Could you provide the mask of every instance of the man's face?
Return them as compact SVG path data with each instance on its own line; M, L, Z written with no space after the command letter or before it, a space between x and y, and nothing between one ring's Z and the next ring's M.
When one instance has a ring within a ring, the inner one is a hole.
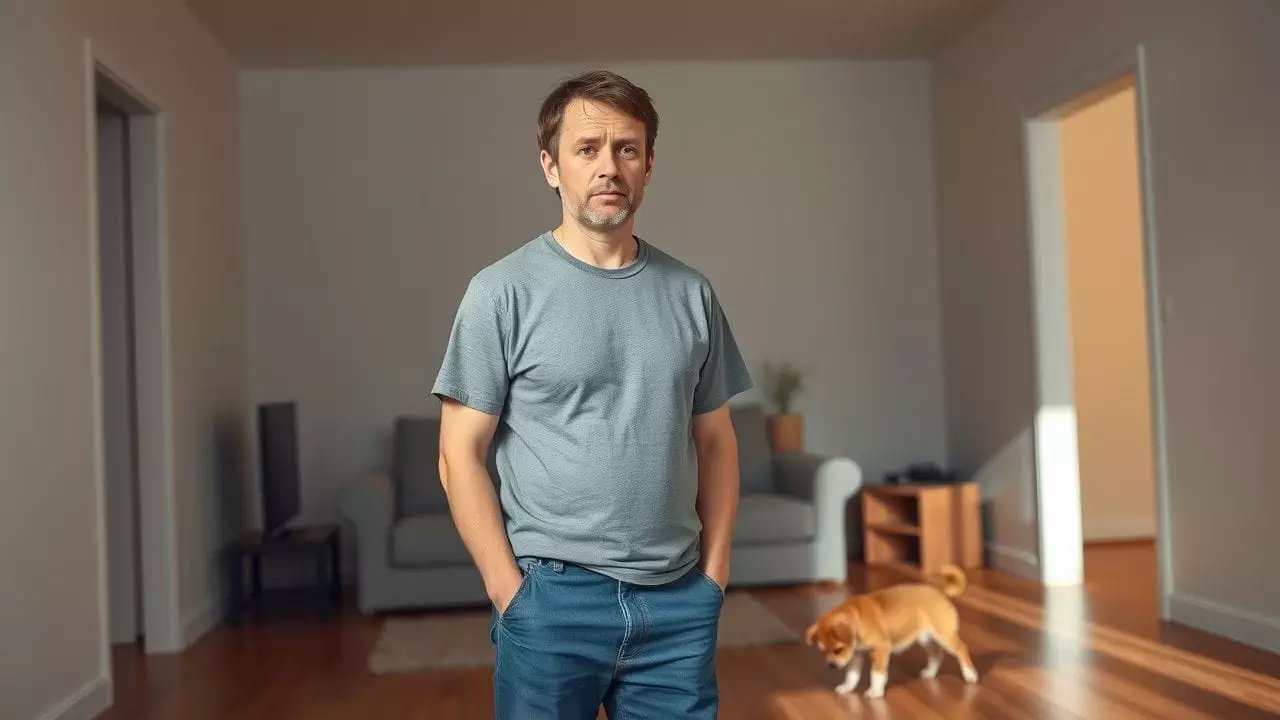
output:
M585 229L605 231L620 227L633 216L640 205L651 173L651 165L646 153L644 123L607 105L576 98L565 107L556 159L543 150L541 160L548 183L559 189L564 207Z

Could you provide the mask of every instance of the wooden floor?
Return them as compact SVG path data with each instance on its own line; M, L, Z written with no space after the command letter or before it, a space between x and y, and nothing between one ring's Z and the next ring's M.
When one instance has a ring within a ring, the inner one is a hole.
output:
M723 718L896 718L960 720L966 718L1139 718L1246 719L1280 717L1280 658L1157 620L1154 555L1150 545L1091 546L1086 553L1086 588L1047 592L1021 579L991 571L974 573L969 590L957 600L962 618L962 631L983 679L975 687L963 684L953 660L948 659L936 681L917 678L925 656L916 648L894 658L885 699L835 695L831 688L841 679L811 648L795 645L721 650L718 660ZM298 620L238 628L218 627L179 657L147 658L134 648L118 648L114 656L116 705L103 719L245 720L382 718L443 720L492 717L491 675L487 669L376 677L365 670L365 660L378 634L378 620L350 614L327 622ZM803 628L829 589L754 590L756 597L794 627ZM849 585L860 590L901 581L901 576L854 566Z

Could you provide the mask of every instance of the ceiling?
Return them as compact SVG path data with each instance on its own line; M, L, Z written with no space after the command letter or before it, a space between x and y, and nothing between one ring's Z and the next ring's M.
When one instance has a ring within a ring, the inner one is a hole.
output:
M887 58L924 57L1004 0L645 0L612 4L582 0L186 0L188 4L245 68L320 66L401 65L512 62L596 62L653 60L729 60L779 58Z

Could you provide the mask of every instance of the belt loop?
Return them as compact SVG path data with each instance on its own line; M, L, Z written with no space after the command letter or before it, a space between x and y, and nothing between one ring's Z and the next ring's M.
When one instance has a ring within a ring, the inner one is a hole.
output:
M564 563L559 560L550 560L549 565L553 572L558 573L562 573L564 569Z

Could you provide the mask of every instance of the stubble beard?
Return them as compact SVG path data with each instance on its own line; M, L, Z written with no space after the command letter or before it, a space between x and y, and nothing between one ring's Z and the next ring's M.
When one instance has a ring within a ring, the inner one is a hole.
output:
M588 229L596 231L606 231L615 229L621 226L631 217L632 208L629 202L626 206L618 210L608 213L598 212L583 206L578 207L577 219L582 226Z
M573 215L581 226L589 230L600 232L613 230L624 225L633 215L635 210L632 194L628 188L615 186L605 189L609 191L623 192L622 207L605 212L597 211L588 206L595 193L589 194L584 203L576 204Z

